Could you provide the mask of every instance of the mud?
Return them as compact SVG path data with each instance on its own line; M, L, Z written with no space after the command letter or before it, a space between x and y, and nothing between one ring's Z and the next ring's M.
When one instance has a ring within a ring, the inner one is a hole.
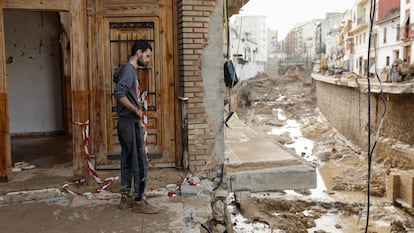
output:
M316 107L316 100L309 76L299 77L295 75L281 76L275 80L265 75L259 75L254 78L245 82L239 93L239 107L238 112L239 118L251 126L266 133L274 140L293 150L299 155L316 166L320 175L318 182L319 194L314 190L283 191L272 193L260 193L251 195L249 208L241 207L232 214L237 216L239 210L246 219L243 223L237 221L232 224L250 224L254 222L266 225L256 232L287 232L291 233L314 232L364 232L366 222L367 190L367 157L365 152L351 143L333 128L329 124ZM413 210L394 206L386 201L386 177L393 170L404 169L404 165L400 167L393 157L372 164L371 185L371 196L369 232L390 233L414 232L414 223ZM238 226L236 232L245 232L242 227ZM268 226L273 231L264 231ZM235 202L237 204L237 196Z

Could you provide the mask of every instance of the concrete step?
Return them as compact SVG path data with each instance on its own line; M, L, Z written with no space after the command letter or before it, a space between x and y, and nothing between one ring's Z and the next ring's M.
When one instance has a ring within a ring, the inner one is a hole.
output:
M240 120L237 120L231 129L227 127L225 143L226 147L225 154L226 160L225 173L229 181L231 191L248 191L255 192L292 189L309 189L316 188L316 170L314 166L282 145L269 139L262 133L255 130L244 123Z
M227 174L229 180L230 190L234 192L237 191L263 192L264 191L289 190L306 189L311 189L316 188L316 173L315 169L307 165L292 165L290 166L250 170L235 172Z

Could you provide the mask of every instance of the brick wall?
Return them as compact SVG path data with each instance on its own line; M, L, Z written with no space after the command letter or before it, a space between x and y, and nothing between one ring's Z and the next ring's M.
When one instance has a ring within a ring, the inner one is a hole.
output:
M196 171L202 169L210 158L214 145L214 135L208 121L205 104L204 85L203 78L201 74L201 57L203 52L203 48L209 43L209 18L216 4L216 0L179 0L177 5L178 9L178 32L179 62L180 94L188 98L188 139L189 165L191 171Z

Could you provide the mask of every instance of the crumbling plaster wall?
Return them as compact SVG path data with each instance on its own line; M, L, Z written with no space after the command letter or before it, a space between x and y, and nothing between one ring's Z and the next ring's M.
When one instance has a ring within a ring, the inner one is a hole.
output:
M360 147L363 152L367 152L368 132L368 94L356 88L332 84L319 81L314 81L316 86L317 106L333 127L335 128L348 139ZM408 169L414 167L414 160L412 148L414 139L414 116L412 112L414 108L414 94L396 94L384 93L387 109L380 134L379 141L373 155L373 160L392 163L391 166L397 166ZM376 136L376 129L379 124L384 107L382 101L378 93L371 93L371 145L372 147Z
M60 63L59 30L60 32L59 17L57 13L47 12L25 11L4 11L5 37L7 87L10 127L11 134L50 132L62 130L62 90Z
M223 119L224 113L224 79L223 81L224 74L223 67L224 63L223 52L223 29L224 31L223 22L223 0L218 0L212 13L209 19L209 43L204 47L201 59L201 74L203 78L204 86L204 99L208 120L211 124L210 126L214 135L214 154L222 161L224 161L224 123Z

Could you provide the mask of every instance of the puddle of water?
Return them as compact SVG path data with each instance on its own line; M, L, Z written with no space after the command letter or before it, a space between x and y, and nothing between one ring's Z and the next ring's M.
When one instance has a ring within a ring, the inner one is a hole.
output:
M276 117L280 120L286 121L284 127L275 127L267 134L280 135L287 131L292 139L293 143L285 145L288 148L293 148L298 155L309 161L317 161L316 157L312 153L314 143L313 141L303 137L301 130L301 124L294 120L287 119L284 114L283 110L279 109L274 109ZM358 216L349 216L345 217L341 216L337 213L328 213L315 220L316 226L307 230L310 233L319 230L332 233L363 232L366 220L363 216L358 222ZM331 187L332 183L332 169L342 169L332 163L327 162L324 166L317 170L317 187L314 189L310 189L311 194L309 196L310 199L316 199L325 202L335 201L335 199L328 194L331 190L326 187ZM236 233L249 233L253 232L262 233L285 233L281 230L273 230L266 224L259 222L251 222L243 217L240 213L233 213L232 218L233 228ZM371 220L369 230L381 233L386 233L390 232L390 222L379 220ZM365 198L364 194L360 193L345 192L347 193L336 193L334 197L341 199L348 200L363 201ZM288 201L291 198L304 196L291 190L283 190L286 192L285 196ZM229 205L229 211L235 210L236 207ZM317 114L321 117L316 120L323 121L322 114ZM372 205L378 200L381 204L381 200L372 199ZM283 100L286 96L279 96L279 100ZM394 212L391 209L390 213ZM392 209L395 207L389 207Z
M313 233L317 231L318 230L324 230L325 232L336 233L340 233L344 232L341 230L343 229L337 228L337 224L340 220L338 216L338 215L329 214L328 212L328 214L321 216L321 218L315 220L316 225L317 226L306 230L309 233Z
M286 132L288 132L293 141L293 143L284 145L288 148L292 148L295 149L296 153L304 158L309 161L314 161L316 158L312 155L312 151L314 146L314 142L304 137L303 136L301 130L301 125L295 120L289 120L288 119L283 127L275 127L267 134L274 135L280 135ZM286 119L282 113L278 112L278 118L281 120Z
M234 232L241 233L253 233L251 232L260 233L275 233L268 225L260 222L253 222L245 218L239 213L234 205L230 205L229 204L228 209L230 213L234 213L231 216L231 220L233 227ZM231 195L229 196L232 198L235 196ZM231 203L231 199L227 202Z

